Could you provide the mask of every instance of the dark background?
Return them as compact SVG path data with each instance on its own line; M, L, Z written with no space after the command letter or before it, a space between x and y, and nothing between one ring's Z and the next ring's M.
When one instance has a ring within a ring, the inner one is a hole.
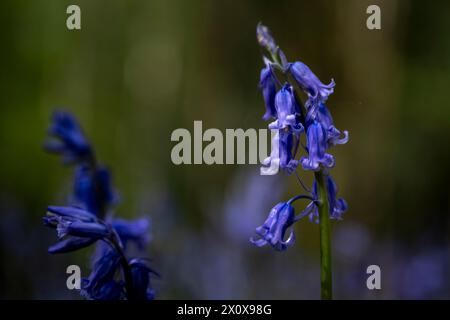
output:
M72 169L61 166L57 158L42 151L50 114L55 107L64 107L78 116L101 161L111 167L122 200L115 210L119 216L132 218L148 214L152 219L152 238L148 253L162 278L154 282L158 298L216 298L315 299L319 297L318 227L306 220L296 224L297 244L285 253L252 247L247 241L275 203L300 192L294 178L285 176L261 177L257 165L174 166L170 159L172 130L182 127L193 131L193 120L202 120L204 128L265 128L263 99L256 88L263 60L254 35L258 21L268 25L289 59L305 61L324 83L333 77L337 84L328 104L338 128L350 131L350 142L333 150L338 162L332 172L350 208L342 222L333 223L335 297L344 299L427 298L450 298L449 217L450 69L450 2L338 0L308 1L137 1L49 1L2 0L0 8L0 299L78 299L78 294L65 289L65 267L78 263L87 276L90 250L59 256L47 255L46 248L56 240L55 234L41 225L47 204L64 204L71 187ZM78 4L82 12L82 31L68 31L65 25L67 5ZM373 263L382 267L382 291L369 291L366 287L366 268ZM382 30L371 31L366 28L366 7L372 3L381 6ZM310 173L301 174L310 183Z

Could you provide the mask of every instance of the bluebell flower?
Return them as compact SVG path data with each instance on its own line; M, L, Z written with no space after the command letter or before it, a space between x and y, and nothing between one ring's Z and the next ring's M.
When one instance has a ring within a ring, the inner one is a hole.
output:
M112 186L109 170L101 166L94 167L86 165L79 165L76 169L74 180L74 198L76 204L82 206L88 211L98 216L102 213L105 213L106 209L117 201L117 196Z
M93 238L74 237L70 237L62 240L53 245L48 248L48 252L52 254L61 253L66 253L78 250L89 246L96 242L99 239Z
M262 24L258 22L256 34L257 36L257 40L262 47L266 48L269 52L274 53L275 53L278 47L268 28Z
M307 139L308 157L303 157L300 159L303 169L315 171L320 170L321 165L328 168L333 167L335 163L334 157L330 154L326 153L328 146L326 133L324 129L319 122L315 121L310 124L307 130Z
M294 208L288 203L280 202L271 210L269 215L264 224L256 229L256 232L261 239L257 239L251 238L250 241L257 246L261 247L269 244L275 249L279 251L285 250L295 242L295 235L293 231L291 231L289 237L285 240L286 231L290 228L295 221L295 215Z
M334 146L339 144L343 144L347 143L349 138L347 130L342 132L335 127L331 114L327 108L324 103L319 103L317 108L314 111L310 110L307 115L306 119L307 123L311 122L315 120L320 123L325 130L327 138L327 142L329 146Z
M83 279L81 294L88 299L97 300L118 300L124 295L124 285L123 281L116 281L115 276L120 270L120 257L115 250L105 246L94 265L93 270L88 279Z
M330 94L332 94L334 90L335 83L333 79L331 81L328 85L323 84L318 78L310 69L308 66L301 62L298 61L290 64L289 67L290 72L299 85L308 95L311 100L317 102L325 102Z
M87 161L91 161L93 157L92 149L76 119L68 112L60 111L55 111L52 116L52 123L49 129L49 134L55 138L53 139L49 139L44 145L45 149L49 152L61 154L64 163L70 163Z
M125 249L129 241L134 242L140 250L143 250L150 240L149 232L150 224L150 220L146 217L131 221L127 221L122 219L115 219L111 222L114 229L117 233Z
M266 110L265 114L263 115L263 119L266 120L276 117L275 100L276 90L276 81L269 63L265 58L266 66L261 70L260 81L259 86L262 91L263 97L265 102Z
M277 174L279 169L285 169L288 174L290 174L295 171L300 161L295 160L295 156L297 149L299 141L299 137L288 129L284 129L282 130L275 130L276 134L273 136L272 141L271 153L270 156L263 160L261 170L261 175L273 175Z
M338 189L336 184L334 180L329 173L326 177L326 187L329 206L329 214L330 218L338 220L342 220L342 216L345 211L347 211L348 207L347 202L342 198L337 198ZM316 205L312 211L311 210L310 216L310 220L319 223L319 218L318 209ZM313 188L312 192L314 197L317 199L317 184L314 180Z
M49 253L64 253L80 249L88 246L100 239L108 237L110 233L109 229L105 225L98 223L96 217L87 211L78 208L70 207L63 207L49 206L47 210L47 215L43 219L46 226L56 229L60 241L52 246L48 249Z
M153 300L155 295L154 291L151 284L151 275L153 274L159 276L156 272L149 267L142 259L132 259L129 263L131 270L133 281L133 287L134 293L136 298L140 300Z
M269 129L284 129L289 127L292 131L298 135L303 131L303 125L298 121L299 113L299 107L297 103L293 94L293 89L289 84L285 84L277 94L276 93L275 100L276 115L277 119L273 123L269 124Z
M296 169L298 165L298 161L294 159L296 146L294 146L294 135L288 130L280 130L279 150L280 158L280 168L285 169L288 173L292 173ZM298 143L298 139L295 141Z
M59 241L47 250L51 253L65 253L84 248L97 242L97 248L92 272L88 279L83 279L81 294L88 299L101 300L133 299L137 298L133 288L141 289L146 288L145 298L153 298L154 292L151 288L148 275L150 268L144 268L137 264L132 269L126 254L127 244L133 241L141 251L149 241L148 231L149 221L145 218L130 222L120 219L104 218L111 205L116 202L117 196L112 186L110 173L107 169L97 163L93 151L74 117L64 112L55 112L53 116L53 122L49 131L56 138L47 142L46 146L47 150L61 154L66 162L75 163L76 167L73 189L73 202L77 206L63 207L49 206L47 214L43 219L46 226L56 229Z

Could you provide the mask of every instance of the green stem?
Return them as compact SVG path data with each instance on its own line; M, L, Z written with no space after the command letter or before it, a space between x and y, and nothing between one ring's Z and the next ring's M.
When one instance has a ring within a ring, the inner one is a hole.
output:
M331 254L331 238L329 212L329 204L326 187L326 176L322 170L315 173L315 179L316 179L319 204L318 203L320 236L321 276L321 299L328 300L332 300L332 277Z

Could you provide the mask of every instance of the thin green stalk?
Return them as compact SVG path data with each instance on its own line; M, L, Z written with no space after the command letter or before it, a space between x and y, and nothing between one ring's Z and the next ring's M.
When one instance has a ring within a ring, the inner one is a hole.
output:
M329 205L326 187L326 177L323 171L321 170L315 173L315 178L317 183L318 201L319 199L318 208L319 213L320 245L320 253L321 259L320 263L321 267L321 299L328 300L332 300L332 277L331 254L331 235L329 213Z

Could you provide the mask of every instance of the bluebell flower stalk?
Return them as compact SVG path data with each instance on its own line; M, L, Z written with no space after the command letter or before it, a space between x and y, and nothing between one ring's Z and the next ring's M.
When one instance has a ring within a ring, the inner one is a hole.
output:
M262 119L272 121L267 127L275 132L272 142L272 150L270 156L264 160L261 173L266 175L277 174L279 167L289 175L294 174L306 193L295 196L288 201L278 203L270 212L264 224L256 229L257 239L251 237L250 242L259 247L269 245L278 251L285 251L295 243L293 225L307 215L311 221L319 224L321 267L321 298L332 299L331 240L330 219L340 220L348 207L344 199L337 197L337 186L330 174L330 169L336 165L335 157L329 152L333 146L348 143L348 132L338 130L335 126L330 112L325 104L334 90L335 82L332 78L328 84L324 84L307 65L300 61L289 62L267 27L257 24L257 41L267 53L263 58L264 66L261 72L259 85L262 92L266 109ZM306 188L297 171L300 168L314 172L314 181L311 189ZM301 212L296 215L293 203L300 199L305 199L310 201ZM303 91L307 98L303 104L297 90ZM303 133L306 138L306 145L300 142ZM303 148L304 154L297 160Z
M117 202L117 195L112 186L112 182L109 170L97 162L93 149L75 118L69 112L57 111L53 114L49 133L51 137L45 144L45 149L50 152L60 154L65 164L71 164L75 166L75 170L72 199L68 206L49 206L43 220L45 226L56 229L59 242L49 247L48 252L53 254L71 252L96 244L96 250L94 256L93 270L88 278L83 279L80 294L87 299L98 300L116 300L120 299L137 300L146 300L155 298L150 279L150 275L158 275L148 265L148 261L141 258L127 258L127 249L130 243L134 243L139 251L143 251L150 240L148 233L150 225L148 218L143 218L132 221L114 218L110 212L113 204Z

